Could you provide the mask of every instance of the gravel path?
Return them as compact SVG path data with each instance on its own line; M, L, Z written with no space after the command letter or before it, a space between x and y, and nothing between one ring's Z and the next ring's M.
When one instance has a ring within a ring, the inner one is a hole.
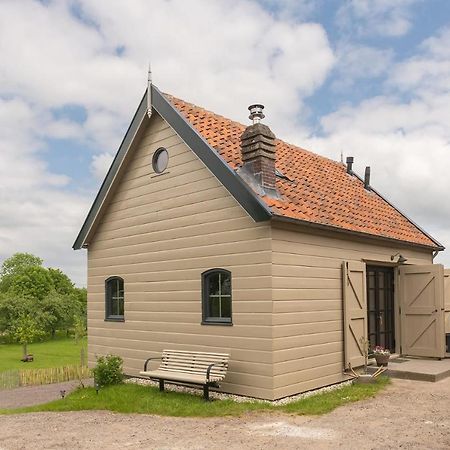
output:
M235 418L214 418L208 419L176 418L142 415L126 415L101 412L39 413L9 416L1 416L0 421L0 449L10 450L19 449L153 449L263 449L268 448L288 450L301 448L316 449L431 449L450 449L450 379L435 383L430 383L395 379L389 388L374 399L344 406L322 417L305 417L277 414L257 413Z
M77 388L80 384L80 380L75 380L66 382L44 385L23 387L12 389L4 389L0 390L0 409L16 408L35 405L49 402L61 398L61 391L65 391L67 395L71 391ZM90 380L83 380L84 386L92 385L94 381Z

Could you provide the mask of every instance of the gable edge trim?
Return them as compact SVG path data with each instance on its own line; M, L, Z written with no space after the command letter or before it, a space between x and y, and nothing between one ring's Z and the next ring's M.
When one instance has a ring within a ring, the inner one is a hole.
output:
M250 216L256 222L267 221L273 216L269 209L222 158L187 121L153 84L151 90L152 105L156 111L177 133L184 142L205 165ZM147 113L147 90L146 90L115 156L74 243L72 249L77 250L83 248L99 213L114 183L115 178L140 128Z

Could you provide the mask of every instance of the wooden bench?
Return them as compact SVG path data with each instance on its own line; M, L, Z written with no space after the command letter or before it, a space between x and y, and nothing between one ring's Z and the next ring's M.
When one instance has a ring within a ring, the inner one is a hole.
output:
M158 380L160 391L164 391L164 382L166 381L177 384L203 385L204 400L209 400L209 386L219 387L219 382L223 380L226 374L228 366L229 355L222 353L197 352L193 351L164 350L161 358L150 358L145 361L144 366L144 370L139 373L153 380ZM161 364L157 370L149 371L147 369L148 363L152 360L161 360Z

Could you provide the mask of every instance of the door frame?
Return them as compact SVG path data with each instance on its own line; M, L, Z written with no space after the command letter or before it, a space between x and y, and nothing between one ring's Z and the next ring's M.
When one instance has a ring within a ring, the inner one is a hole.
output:
M394 293L393 291L394 315L394 326L395 354L400 354L401 346L401 332L400 309L399 286L399 271L395 269L397 269L399 265L395 263L383 261L379 261L370 259L362 259L366 266L370 266L392 268L393 270L393 285Z
M370 263L366 263L366 272L368 275L369 269L386 273L385 275L389 272L392 278L392 286L388 288L391 290L391 297L392 301L391 308L391 313L393 330L392 337L394 345L389 349L392 353L396 353L398 340L397 329L399 321L399 317L397 317L399 313L399 309L397 309L397 303L395 298L396 290L395 286L396 280L395 276L396 274L395 266L385 265L387 264L382 265ZM367 281L367 301L368 315L367 319L368 335L369 336L370 327L369 304L369 284ZM379 283L375 280L376 285ZM374 294L377 296L379 294Z

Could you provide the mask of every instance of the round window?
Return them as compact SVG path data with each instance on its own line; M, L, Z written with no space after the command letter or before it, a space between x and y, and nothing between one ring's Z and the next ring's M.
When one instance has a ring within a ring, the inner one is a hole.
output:
M157 173L161 173L166 169L168 165L169 157L168 151L164 148L160 148L154 153L152 161L153 170Z

